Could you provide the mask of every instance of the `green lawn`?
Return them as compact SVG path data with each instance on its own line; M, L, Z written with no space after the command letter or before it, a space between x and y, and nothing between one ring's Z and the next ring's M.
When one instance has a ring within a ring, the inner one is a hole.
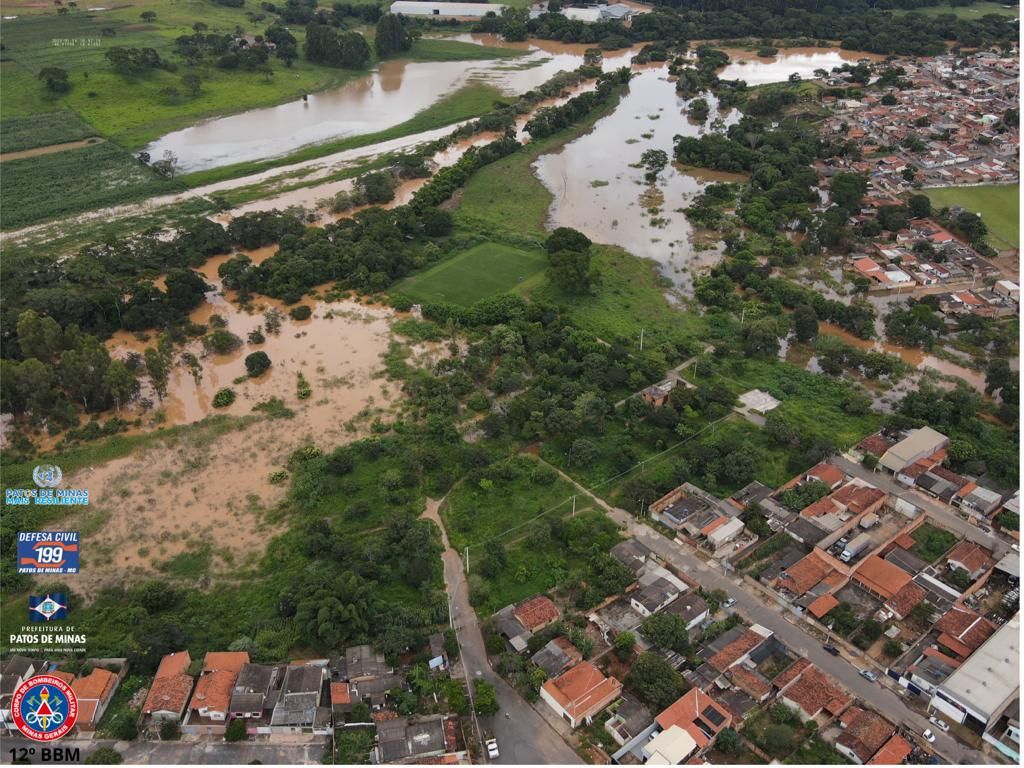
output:
M1018 248L1020 243L1019 192L1019 184L1010 185L984 186L955 188L933 188L924 190L935 207L960 206L981 216L989 231L989 238L997 248Z
M406 278L395 286L395 292L403 294L417 302L451 302L467 306L480 299L513 290L522 290L542 279L548 261L542 252L521 250L499 243L485 243L476 246L438 264L422 273Z

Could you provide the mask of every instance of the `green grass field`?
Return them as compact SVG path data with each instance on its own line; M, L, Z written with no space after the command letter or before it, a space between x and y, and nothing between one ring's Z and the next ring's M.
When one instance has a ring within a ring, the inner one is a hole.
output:
M548 261L542 252L519 250L499 243L487 243L476 246L438 264L422 273L406 278L395 287L395 292L405 295L417 302L448 302L469 305L480 299L513 290L522 291L541 280Z
M68 111L62 111L54 113L45 113L24 117L15 117L0 121L0 138L3 153L20 151L83 139L95 135L94 129L79 118L75 113Z
M928 16L935 16L952 14L960 19L975 20L989 14L995 14L1015 17L1019 17L1019 6L1009 6L996 2L976 2L971 5L952 7L945 3L934 6L918 8L913 11ZM908 13L911 11L893 11L897 13Z
M935 207L960 206L981 216L989 231L989 238L993 246L999 248L1018 248L1020 244L1019 184L1012 185L986 186L955 188L933 188L924 190Z

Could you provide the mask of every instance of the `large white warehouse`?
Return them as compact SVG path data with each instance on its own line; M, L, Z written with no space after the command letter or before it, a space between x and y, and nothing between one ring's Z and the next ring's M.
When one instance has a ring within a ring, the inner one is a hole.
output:
M409 16L432 16L440 18L481 18L490 13L500 15L505 6L501 4L479 3L438 2L410 0L398 0L391 5L390 12L394 14L403 14Z

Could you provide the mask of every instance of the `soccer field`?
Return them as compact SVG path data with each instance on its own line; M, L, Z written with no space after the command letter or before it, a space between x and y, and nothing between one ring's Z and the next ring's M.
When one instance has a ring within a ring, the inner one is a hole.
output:
M1019 209L1019 185L1010 185L966 187L962 188L936 188L923 190L931 200L933 207L960 206L981 216L989 231L989 237L992 245L998 248L1019 248L1019 232L1020 228Z
M548 263L545 255L538 251L526 251L495 243L484 243L454 256L419 274L411 276L398 283L394 290L418 303L435 302L449 302L468 306L477 300L497 294L532 286L539 282Z

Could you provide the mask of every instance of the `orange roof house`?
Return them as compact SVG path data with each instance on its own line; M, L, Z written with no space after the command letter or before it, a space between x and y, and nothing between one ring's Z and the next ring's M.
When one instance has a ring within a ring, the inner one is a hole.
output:
M767 699L771 692L771 684L761 675L748 669L743 664L733 666L726 674L732 683L749 696L756 702L760 703Z
M843 483L846 478L845 474L836 466L828 463L822 462L806 472L805 477L809 480L816 480L822 482L831 490L833 490Z
M200 716L221 720L225 719L230 708L230 699L239 673L227 670L217 670L200 676L190 703L190 709L198 711Z
M78 699L78 716L77 727L84 731L91 731L95 729L117 687L119 680L116 674L96 666L87 676L77 678L70 684Z
M534 632L556 621L560 615L558 608L550 599L542 595L537 595L517 605L513 612L514 617L530 632Z
M885 607L891 611L898 620L901 620L908 616L914 607L924 601L927 596L927 591L912 581L905 585L892 597L885 602Z
M849 711L843 715L843 730L836 742L836 750L860 764L865 764L880 750L895 733L895 726L887 720L876 713L856 707L852 707L853 713L849 718Z
M180 720L192 690L193 678L186 674L172 674L162 677L157 677L151 686L143 708L143 714L157 720Z
M724 672L734 665L740 662L754 649L774 634L760 625L753 625L735 640L727 645L708 659L708 663L719 672Z
M909 743L899 735L893 735L874 756L868 761L867 765L901 765L905 759L913 750Z
M785 571L780 574L776 581L776 586L789 592L799 597L814 587L834 570L831 564L815 549Z
M832 594L823 594L808 605L806 610L817 619L821 619L823 617L833 609L839 605L838 599Z
M191 665L191 660L188 650L165 655L162 659L155 675L155 679L181 674L187 674L188 670Z
M237 652L207 652L204 658L203 673L215 671L228 671L236 673L240 672L244 665L250 663L249 653L243 651Z
M891 598L912 581L912 576L897 566L875 555L871 555L865 559L853 574L853 578L865 589L885 600Z
M778 694L778 701L797 710L805 720L814 718L823 710L832 715L838 715L850 704L851 698L833 681L810 662L800 670L794 677Z
M936 631L940 633L938 639L940 644L953 651L964 660L985 642L996 631L996 626L989 620L970 610L960 606L954 606L935 623L934 627Z
M660 713L655 719L663 731L667 731L673 726L677 726L687 731L697 744L699 749L704 749L713 743L719 732L731 726L733 718L731 712L708 695L697 688L693 688Z
M947 563L951 568L963 570L969 574L972 579L977 579L989 566L992 562L992 551L965 539L960 542L952 549L947 557Z
M615 678L607 677L588 661L584 661L557 677L546 681L541 688L541 698L561 717L567 720L572 728L584 723L589 724L595 715L618 698L622 690L622 683Z

